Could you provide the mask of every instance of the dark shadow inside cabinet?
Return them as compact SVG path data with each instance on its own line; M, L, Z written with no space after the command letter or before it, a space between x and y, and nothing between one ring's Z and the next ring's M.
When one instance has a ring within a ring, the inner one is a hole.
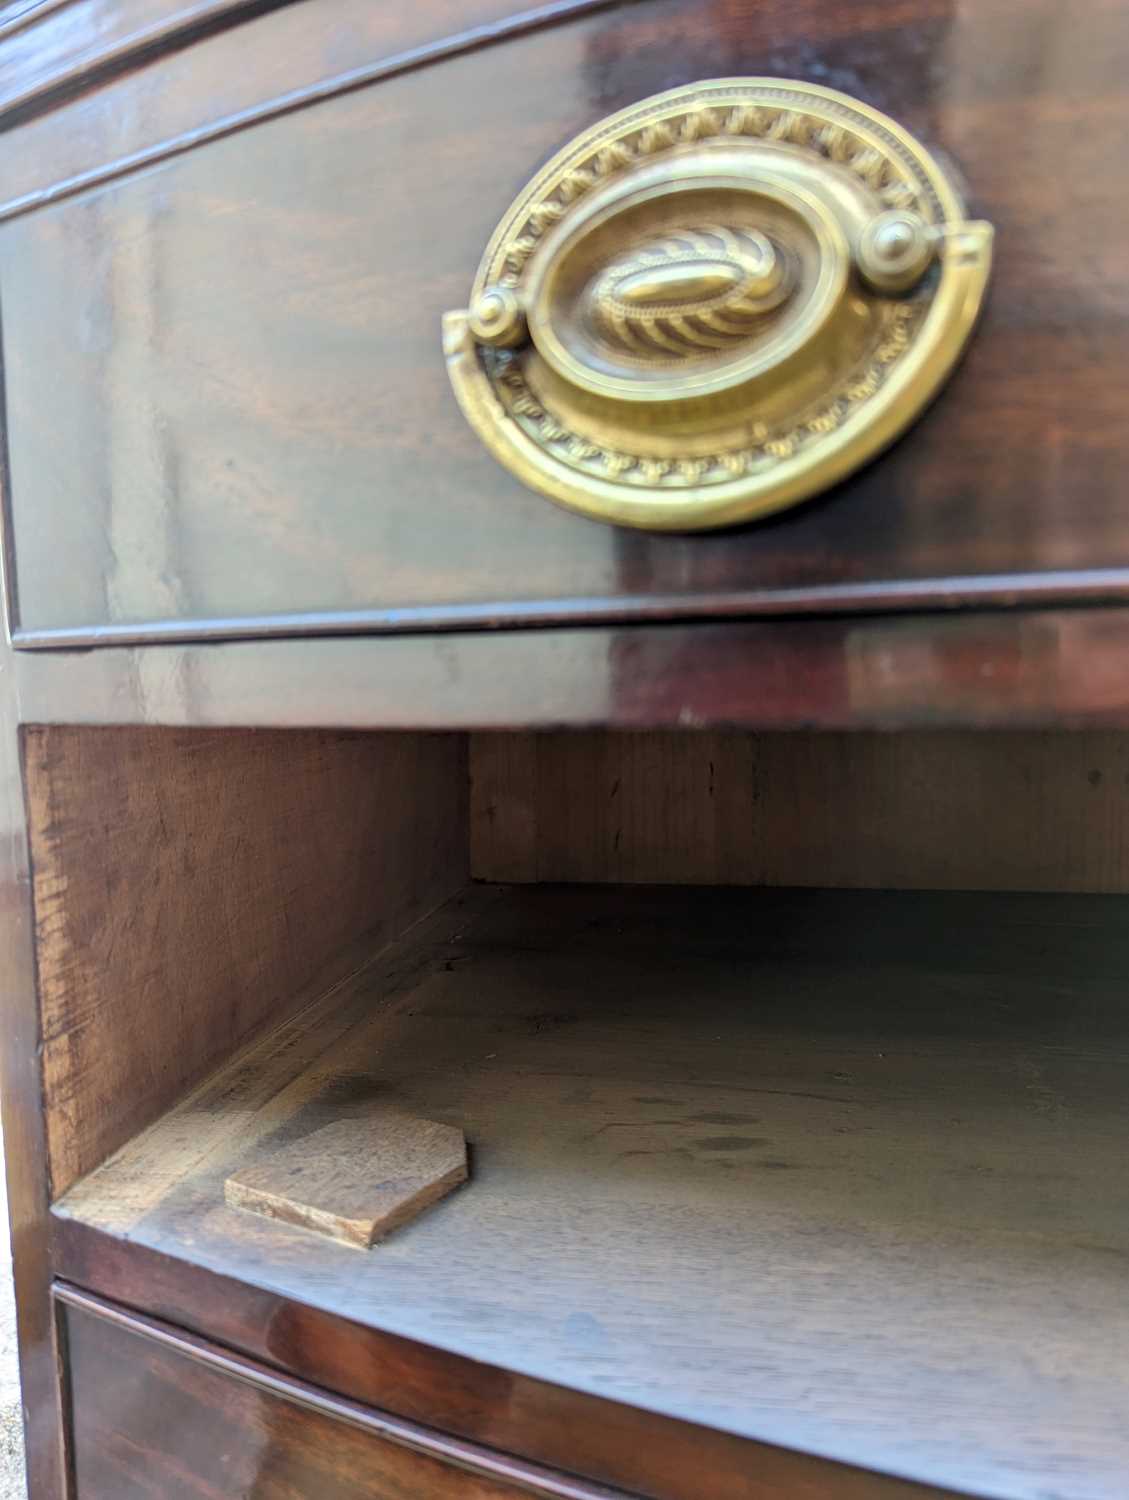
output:
M51 1168L64 1273L81 1282L83 1235L212 1275L499 1373L512 1407L519 1380L956 1491L1012 1496L1118 1495L1129 1459L1124 1416L1129 1201L1123 1188L1129 968L1129 746L1112 735L408 734L45 728L25 731ZM231 1204L224 1185L328 1129L364 1131L389 1111L465 1133L470 1178L368 1249ZM368 1367L318 1378L423 1421L439 1420L409 1383ZM589 1472L564 1439L548 1461Z

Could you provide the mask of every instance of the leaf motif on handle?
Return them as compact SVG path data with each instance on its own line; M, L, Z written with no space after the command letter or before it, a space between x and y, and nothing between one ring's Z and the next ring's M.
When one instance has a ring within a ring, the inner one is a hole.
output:
M755 230L710 225L677 230L645 243L616 258L593 279L586 294L589 319L595 330L618 349L638 357L703 356L724 350L756 333L759 321L786 298L790 289L787 264L769 239Z

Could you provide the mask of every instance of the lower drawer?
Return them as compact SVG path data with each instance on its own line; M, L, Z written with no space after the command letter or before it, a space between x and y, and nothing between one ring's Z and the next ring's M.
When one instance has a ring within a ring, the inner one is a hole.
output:
M529 1465L338 1398L160 1324L66 1288L56 1288L69 1391L69 1437L74 1500L299 1500L448 1500L517 1500L530 1495L562 1500L614 1500L615 1492Z

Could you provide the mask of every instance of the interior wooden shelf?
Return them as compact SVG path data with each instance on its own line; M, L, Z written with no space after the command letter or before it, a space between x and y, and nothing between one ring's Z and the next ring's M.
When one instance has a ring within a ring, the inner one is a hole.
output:
M590 1393L868 1467L993 1496L1123 1500L1129 1453L1127 1105L1129 930L1119 898L805 892L661 887L472 887L227 1067L68 1194L55 1211L193 1263L229 1273L370 1325ZM322 1125L389 1106L464 1129L472 1151L471 1181L368 1253L224 1205L226 1175Z

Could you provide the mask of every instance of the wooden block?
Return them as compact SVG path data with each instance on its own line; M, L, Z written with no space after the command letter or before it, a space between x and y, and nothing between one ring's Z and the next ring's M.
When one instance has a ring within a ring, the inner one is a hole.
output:
M347 1244L367 1248L418 1214L467 1178L466 1145L461 1129L388 1111L366 1119L344 1119L322 1128L262 1161L232 1174L225 1182L225 1200L230 1207L247 1209L278 1220L312 1229Z

